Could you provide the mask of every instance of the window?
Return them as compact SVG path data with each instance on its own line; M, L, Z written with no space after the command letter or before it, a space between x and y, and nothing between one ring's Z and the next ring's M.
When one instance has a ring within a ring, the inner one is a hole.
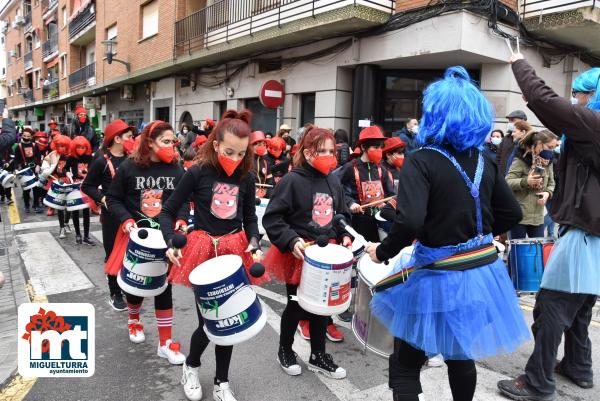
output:
M21 50L21 45L20 43L16 45L16 58L20 58L22 56L21 52L22 48Z
M106 39L108 40L112 40L117 41L117 36L118 32L116 23L113 26L109 27L106 31ZM112 50L113 48L113 54L117 54L117 45L113 45Z
M67 77L67 55L65 54L64 53L61 57L60 62L60 66L62 73L62 75L63 77Z
M155 119L167 122L170 122L170 107L159 107L155 108Z
M158 33L158 1L154 0L142 6L142 39L149 37Z
M63 6L62 11L62 26L65 27L67 26L68 20L67 10L66 6Z
M36 84L35 85L38 90L40 87L40 71L38 70L34 72L34 79Z
M4 67L2 67L2 74L1 74L3 77L6 73L6 68Z
M254 130L260 130L266 133L268 132L272 134L276 133L277 129L277 109L270 109L263 106L258 98L252 98L245 101L246 108L252 112L252 126Z
M39 48L41 44L40 39L40 38L35 30L33 32L33 41L35 48Z
M307 93L301 95L301 106L300 125L303 126L308 123L314 124L315 114L315 97L316 99L315 93Z

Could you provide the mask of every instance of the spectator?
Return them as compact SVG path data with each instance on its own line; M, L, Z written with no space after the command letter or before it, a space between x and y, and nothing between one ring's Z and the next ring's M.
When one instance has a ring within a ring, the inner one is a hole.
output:
M97 151L100 145L98 137L95 132L94 128L92 126L84 106L78 105L75 109L75 117L72 122L69 131L69 135L71 139L77 136L84 136L90 143L92 147L92 151L95 152Z
M188 147L189 147L192 142L193 144L193 140L192 140L189 145L187 141L188 139L188 132L190 131L189 127L186 123L182 123L180 129L177 135L177 138L180 144L180 148L183 153Z
M517 145L522 138L533 130L532 126L526 121L517 121L511 129L511 134L504 137L497 151L497 158L496 160L499 167L499 170L502 175L506 175L511 165L517 151L518 147Z
M496 129L491 132L489 142L484 143L484 155L495 161L497 157L497 153L498 147L502 141L504 134L502 130Z
M349 139L347 131L341 129L337 129L334 134L336 142L336 155L338 166L344 165L349 159Z
M552 164L554 149L557 145L558 137L548 130L538 132L531 132L522 139L508 173L506 179L514 193L523 211L523 220L510 231L511 239L544 237L544 207L553 194L555 186Z
M400 139L408 145L406 149L407 153L411 153L418 149L418 146L416 141L416 137L418 133L419 123L415 117L408 119L403 128L400 130L392 133L392 137L400 137Z
M544 218L544 230L547 230L547 237L555 237L555 223L551 215L551 211L552 207L553 199L549 199L546 205L546 209L547 213ZM554 153L552 163L553 172L554 174L555 188L559 188L559 162L561 149L563 141L559 140L557 145L554 149Z
M286 151L288 152L291 150L292 146L296 144L296 141L290 136L291 128L286 124L282 124L279 129L277 136L279 136L283 138L286 143Z

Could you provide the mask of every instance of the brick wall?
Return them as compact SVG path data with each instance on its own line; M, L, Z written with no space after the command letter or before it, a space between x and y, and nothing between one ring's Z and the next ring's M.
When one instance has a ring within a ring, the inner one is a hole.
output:
M7 83L14 79L15 83L22 75L25 78L23 61L24 49L23 27L13 28L12 24L15 19L19 5L17 2L10 9L6 11L6 16L8 17L4 19L9 21L9 27L8 31L5 35L5 50L7 53L7 73L6 75ZM7 104L9 108L24 103L23 97L17 94L17 89L16 85L12 89L12 96L7 96ZM20 58L10 57L8 55L9 51L14 50L17 43L21 43L22 49L22 53Z
M412 9L418 8L425 7L431 3L431 0L396 0L396 12L406 11ZM518 1L516 0L501 0L501 2L507 5L516 10Z

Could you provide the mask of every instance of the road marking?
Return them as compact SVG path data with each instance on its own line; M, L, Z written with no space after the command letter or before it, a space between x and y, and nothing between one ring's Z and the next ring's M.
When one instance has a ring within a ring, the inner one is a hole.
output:
M19 224L21 220L20 219L19 211L18 210L16 201L15 192L12 188L11 190L11 195L13 200L13 204L9 205L8 210L9 220L11 225Z
M87 277L65 251L53 236L47 232L37 232L33 233L16 235L17 245L33 286L36 294L44 296L90 288L94 286Z
M57 218L53 217L52 220L42 221L36 222L32 222L17 224L14 225L13 228L16 231L21 231L34 229L41 228L45 228L58 227L59 225ZM99 216L91 216L90 221L92 223L99 223Z

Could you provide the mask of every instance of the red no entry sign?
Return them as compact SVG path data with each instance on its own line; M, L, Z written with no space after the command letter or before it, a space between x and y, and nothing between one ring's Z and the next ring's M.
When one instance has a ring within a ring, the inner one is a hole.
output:
M269 80L264 83L261 88L259 96L261 102L265 107L273 109L283 105L285 97L285 90L283 85L279 82L275 80Z

